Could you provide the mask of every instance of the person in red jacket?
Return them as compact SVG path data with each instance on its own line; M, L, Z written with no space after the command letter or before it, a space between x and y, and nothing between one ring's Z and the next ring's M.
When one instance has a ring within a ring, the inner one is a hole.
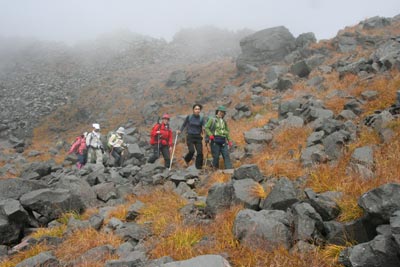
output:
M170 153L173 143L172 131L169 126L170 117L167 113L162 116L162 122L154 125L151 132L150 137L150 143L153 148L153 154L148 160L149 163L154 163L159 157L161 152L163 156L165 163L164 167L169 168L170 164Z
M76 138L74 142L71 146L70 151L69 149L68 154L75 153L77 156L77 168L80 169L85 165L86 161L87 151L86 140L87 132L86 132L81 135L77 137Z

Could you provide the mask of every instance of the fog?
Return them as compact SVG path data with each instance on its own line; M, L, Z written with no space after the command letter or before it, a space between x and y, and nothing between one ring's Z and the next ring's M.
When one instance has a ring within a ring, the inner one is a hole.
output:
M192 28L211 25L230 30L239 30L244 28L258 30L281 25L285 26L296 36L305 32L313 32L317 39L328 39L334 37L340 29L356 24L360 21L373 16L391 17L400 14L400 0L394 0L289 0L143 0L13 0L0 0L0 37L34 37L38 39L61 41L73 43L79 40L87 40L92 39L101 34L123 29L157 38L163 38L170 42L176 32L184 28Z

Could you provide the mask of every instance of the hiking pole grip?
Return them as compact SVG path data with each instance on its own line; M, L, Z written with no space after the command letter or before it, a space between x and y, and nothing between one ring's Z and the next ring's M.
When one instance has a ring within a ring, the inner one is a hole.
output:
M176 146L177 140L179 134L176 134L176 135L175 139L172 153L170 163L169 170L171 170L173 159L174 154Z

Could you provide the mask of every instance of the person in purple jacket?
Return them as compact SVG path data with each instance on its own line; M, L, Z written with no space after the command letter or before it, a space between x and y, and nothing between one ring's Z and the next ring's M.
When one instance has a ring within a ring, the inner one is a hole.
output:
M188 149L188 153L184 156L184 160L188 166L188 164L193 158L195 152L197 153L195 163L195 167L198 169L202 169L203 163L203 146L202 142L203 140L204 124L205 124L203 116L200 113L203 108L201 104L194 104L192 108L193 110L193 114L189 115L185 118L184 122L181 127L177 132L178 135L187 127L187 134L186 138Z

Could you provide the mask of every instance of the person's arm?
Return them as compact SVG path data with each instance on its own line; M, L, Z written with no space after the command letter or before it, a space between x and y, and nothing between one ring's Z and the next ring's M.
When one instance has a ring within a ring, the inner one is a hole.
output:
M228 133L230 133L228 125L226 121L224 120L225 127L226 131L226 138L229 142L230 140L230 134Z
M169 147L171 148L173 145L173 135L172 130L169 130Z
M214 134L212 133L210 128L212 124L213 118L209 118L207 122L204 127L206 133L209 137L210 136Z
M189 121L189 116L191 115L188 115L185 119L180 129L178 130L177 131L178 134L180 134L186 127Z
M86 144L87 148L89 148L91 144L90 145L92 138L92 133L89 133L87 136L86 140Z
M72 145L69 151L68 150L68 154L70 154L76 151L77 147L78 146L80 142L77 141L79 140L75 140L75 141Z

